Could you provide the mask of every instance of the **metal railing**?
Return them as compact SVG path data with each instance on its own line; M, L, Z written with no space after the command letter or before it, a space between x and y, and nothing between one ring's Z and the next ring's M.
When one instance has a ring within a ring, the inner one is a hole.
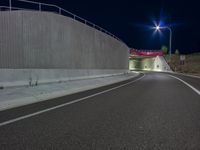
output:
M13 1L11 0L9 0L9 6L3 5L5 6L0 6L0 11L6 11L10 10L8 11L17 10L33 10L44 11L48 11L42 8L46 7L53 8L54 8L53 12L52 10L47 10L55 13L59 13L57 14L70 17L73 19L81 22L85 24L86 25L87 25L104 33L118 40L119 41L124 43L123 41L113 34L109 32L103 28L83 18L76 15L71 12L64 9L56 5L44 3L31 1L27 0L14 0L17 2L22 2L28 4L32 4L37 6L37 9L33 8L18 7L14 7L13 5Z

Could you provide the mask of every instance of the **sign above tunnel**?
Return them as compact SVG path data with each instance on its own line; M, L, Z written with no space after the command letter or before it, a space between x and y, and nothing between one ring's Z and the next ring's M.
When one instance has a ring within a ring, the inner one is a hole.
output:
M138 56L149 57L147 56L151 57L162 56L164 55L162 51L156 50L143 50L131 49L130 51L130 55L133 56Z

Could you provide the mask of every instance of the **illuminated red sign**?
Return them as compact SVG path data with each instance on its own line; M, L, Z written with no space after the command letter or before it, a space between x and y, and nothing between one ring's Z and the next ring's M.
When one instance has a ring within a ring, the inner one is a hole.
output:
M142 56L155 56L153 57L159 56L163 56L164 55L162 51L158 51L148 50L141 50L131 49L130 52L131 55Z

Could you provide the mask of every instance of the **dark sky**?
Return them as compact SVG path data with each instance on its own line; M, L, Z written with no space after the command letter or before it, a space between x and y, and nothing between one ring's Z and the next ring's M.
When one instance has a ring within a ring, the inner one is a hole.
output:
M172 46L173 50L178 49L182 53L200 52L200 5L198 0L137 0L103 0L99 1L93 0L58 0L54 1L46 0L36 0L42 2L55 4L76 14L106 29L120 38L130 47L133 47L139 49L160 49L161 46L164 45L168 46L169 36L169 32L163 29L162 34L157 33L153 34L154 30L149 27L154 26L153 21L159 22L161 20L166 25L170 25L173 31L173 39Z

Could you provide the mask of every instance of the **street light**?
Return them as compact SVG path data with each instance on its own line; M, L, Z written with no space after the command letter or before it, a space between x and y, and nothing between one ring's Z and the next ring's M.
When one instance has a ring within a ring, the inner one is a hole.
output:
M169 50L170 60L171 58L171 54L172 40L172 29L171 28L167 26L161 27L158 25L154 28L156 28L156 30L164 29L168 29L170 33L169 44Z
M9 0L9 9L11 12L12 8L12 2L13 1Z

